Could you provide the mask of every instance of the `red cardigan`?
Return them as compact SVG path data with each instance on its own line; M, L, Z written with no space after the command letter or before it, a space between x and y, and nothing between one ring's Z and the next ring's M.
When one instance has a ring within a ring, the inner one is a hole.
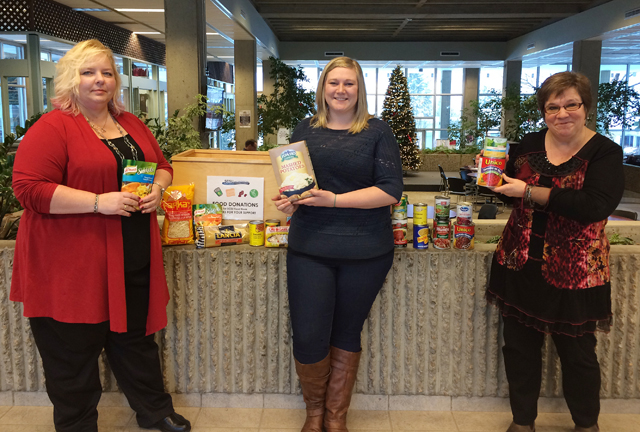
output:
M118 191L117 164L112 152L94 133L82 115L76 116L56 110L44 115L31 127L19 146L14 164L13 185L16 196L25 209L20 222L15 251L10 299L24 304L25 317L49 317L66 323L97 323L109 320L111 331L123 332L127 331L123 246L120 216L89 213L83 214L50 214L50 205L53 194L58 184L98 194ZM163 264L162 251L157 220L151 213L151 249L149 306L146 330L149 335L161 329L167 324L166 309L169 297ZM150 130L136 117L129 113L122 113L117 120L142 149L146 161L157 162L159 168L173 173Z

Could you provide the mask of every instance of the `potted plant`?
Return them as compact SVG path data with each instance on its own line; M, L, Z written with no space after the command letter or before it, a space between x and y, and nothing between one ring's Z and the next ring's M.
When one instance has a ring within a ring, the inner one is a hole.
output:
M640 116L640 94L630 87L626 81L621 81L615 80L611 82L598 84L598 97L596 123L596 131L604 135L610 136L610 127L619 127L625 129L631 129L637 125L637 117Z

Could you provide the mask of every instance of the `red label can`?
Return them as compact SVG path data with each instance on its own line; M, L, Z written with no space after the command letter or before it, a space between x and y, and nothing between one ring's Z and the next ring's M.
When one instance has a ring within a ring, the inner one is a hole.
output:
M500 186L502 183L502 174L506 165L506 158L493 158L481 157L479 163L477 184L482 186L493 187Z
M474 223L466 224L461 224L457 222L454 224L453 241L453 245L454 249L465 250L470 250L474 249L475 225Z
M457 217L456 222L460 224L471 224L472 222L473 204L468 202L463 202L458 204L456 209Z
M436 249L450 249L450 234L451 228L450 221L446 220L435 220L434 223L434 227L433 244Z
M397 248L406 248L408 243L407 238L407 219L400 220L393 220L392 222L394 241L394 246Z

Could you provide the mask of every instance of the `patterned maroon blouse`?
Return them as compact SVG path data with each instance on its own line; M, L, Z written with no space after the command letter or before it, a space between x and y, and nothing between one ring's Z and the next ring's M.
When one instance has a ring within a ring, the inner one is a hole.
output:
M495 253L487 295L488 299L498 304L504 316L514 316L524 323L547 333L557 332L574 336L599 329L608 330L611 317L609 270L609 243L605 234L607 218L619 204L624 188L621 147L598 133L570 160L557 167L547 161L544 140L547 130L526 136L511 156L506 170L506 174L532 185L552 188L547 206L526 207L521 199L512 199L514 208Z

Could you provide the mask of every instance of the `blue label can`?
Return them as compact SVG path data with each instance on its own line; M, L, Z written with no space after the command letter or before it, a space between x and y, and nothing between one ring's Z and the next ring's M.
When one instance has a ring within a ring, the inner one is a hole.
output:
M428 249L429 243L429 228L428 223L424 225L413 225L413 245L414 249Z

